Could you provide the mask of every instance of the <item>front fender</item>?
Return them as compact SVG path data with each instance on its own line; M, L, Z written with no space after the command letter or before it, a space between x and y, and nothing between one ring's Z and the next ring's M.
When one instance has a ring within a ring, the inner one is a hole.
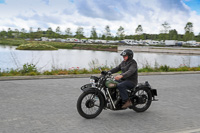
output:
M88 87L90 88L86 88L82 89L83 93L87 92L91 92L89 91L94 92L96 93L94 94L101 95L103 97L104 101L104 108L106 105L106 100L104 95L102 91L101 92L98 88L92 87Z
M82 89L83 92L86 92L91 91L96 93L97 94L102 94L104 96L103 92L98 89L98 88L93 87L90 87Z
M81 87L82 92L83 91L88 88L91 88L92 87L92 83L88 83L90 84L86 84Z

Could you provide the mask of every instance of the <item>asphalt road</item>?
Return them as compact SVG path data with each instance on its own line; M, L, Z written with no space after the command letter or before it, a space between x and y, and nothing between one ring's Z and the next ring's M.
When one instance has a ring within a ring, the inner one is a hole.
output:
M87 83L90 79L86 78L49 79L37 80L20 80L0 81L0 133L122 133L120 132L130 133L196 133L200 132L200 74L183 74L179 75L163 75L139 76L139 82L149 81L153 88L156 88L158 92L158 97L159 101L153 102L150 108L145 113L137 113L129 109L122 111L103 110L101 114L97 118L89 120L81 117L76 110L76 104L78 97L81 93L80 86Z

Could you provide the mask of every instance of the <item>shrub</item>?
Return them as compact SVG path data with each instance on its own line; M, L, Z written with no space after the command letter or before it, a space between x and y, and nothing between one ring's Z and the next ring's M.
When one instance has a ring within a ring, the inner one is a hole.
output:
M12 69L8 72L12 75L20 75L21 74L19 69L13 70L15 69Z
M31 73L28 73L25 75L34 76L39 74L35 72L29 72Z
M169 68L169 71L173 71L171 72L177 71L177 68Z
M178 71L188 71L189 69L189 67L185 66L177 68Z
M58 75L67 75L69 73L66 71L60 71L59 70Z
M144 68L139 69L138 72L153 72L155 70L148 64L147 64L142 67Z
M159 69L162 71L167 72L170 70L170 67L166 65L163 66L162 64Z
M85 74L90 73L87 69L83 68L85 69L82 69L78 72L81 74Z
M51 71L45 71L44 70L43 75L53 75L53 72Z
M100 70L98 69L91 69L91 73L98 74L96 73L100 73Z
M32 72L38 72L36 66L37 65L31 64L27 64L29 63L25 64L24 63L22 70L21 68L21 73L24 74L26 74Z

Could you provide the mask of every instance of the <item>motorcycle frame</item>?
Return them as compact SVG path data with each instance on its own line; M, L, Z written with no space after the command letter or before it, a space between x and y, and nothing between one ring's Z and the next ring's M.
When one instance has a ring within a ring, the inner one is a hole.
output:
M107 87L103 86L100 86L98 85L94 87L93 84L95 83L91 83L87 84L81 87L81 89L83 92L90 91L95 91L95 94L98 95L102 95L102 96L104 100L104 108L107 108L107 106L108 100L107 102L106 97L108 97L113 108L113 110L116 110L116 107L111 96L109 91ZM148 82L147 80L145 83L141 83L137 85L134 89L131 90L131 94L132 93L138 89L142 88L144 87L149 89L152 95L152 101L157 101L159 100L155 99L155 96L157 96L157 91L156 89L152 89L149 83ZM103 94L102 90L103 88L104 92ZM99 84L98 82L97 84ZM98 86L100 87L97 87Z

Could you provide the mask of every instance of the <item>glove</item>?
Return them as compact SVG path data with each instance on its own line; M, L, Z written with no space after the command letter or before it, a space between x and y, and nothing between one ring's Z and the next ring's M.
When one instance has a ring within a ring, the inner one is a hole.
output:
M109 72L105 71L102 71L101 74L103 75L105 75Z

